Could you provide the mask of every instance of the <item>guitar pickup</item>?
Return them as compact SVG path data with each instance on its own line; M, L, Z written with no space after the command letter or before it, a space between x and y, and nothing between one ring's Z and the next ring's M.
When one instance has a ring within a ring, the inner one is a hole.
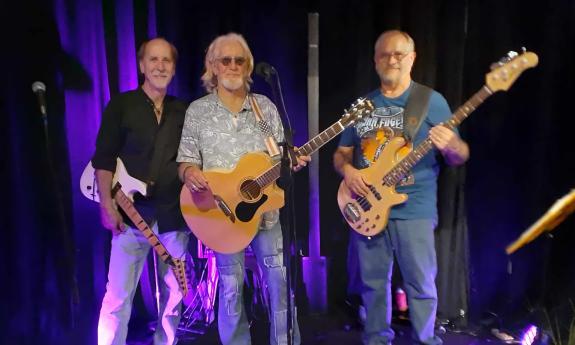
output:
M217 195L214 195L214 199L218 207L224 214L233 223L235 223L236 218L235 216L229 207L221 197Z
M348 203L344 208L344 216L348 221L354 223L361 219L360 218L361 216L359 211L355 205L351 203Z
M376 198L377 200L381 200L382 198L381 194L379 193L375 187L376 186L370 185L368 187L372 193Z
M365 212L369 211L371 209L372 205L366 197L359 197L359 196L355 198L355 199L358 205L361 206L362 210Z

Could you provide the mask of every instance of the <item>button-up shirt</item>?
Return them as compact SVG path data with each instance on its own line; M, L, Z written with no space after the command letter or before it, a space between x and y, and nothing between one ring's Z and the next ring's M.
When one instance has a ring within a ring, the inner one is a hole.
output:
M235 115L221 103L216 93L211 93L191 103L187 110L178 153L177 161L197 164L205 171L216 168L225 169L233 169L242 155L247 153L267 150L264 140L266 136L260 129L248 98L246 98L240 111ZM283 140L283 131L277 108L265 95L253 94L262 112L263 120L269 124L275 140L279 141Z
M176 156L185 114L186 104L172 96L166 95L163 102L163 111L160 123L158 123L151 100L142 89L137 89L114 96L104 110L96 144L96 151L92 159L93 168L114 172L116 168L116 158L119 157L123 162L129 175L148 184L148 197L135 196L134 205L148 224L158 220L159 232L185 229L185 224L180 212L179 199L182 184L178 178ZM123 220L133 226L125 215Z
M261 131L248 97L244 101L241 110L236 114L227 109L221 102L215 92L201 98L191 103L187 110L178 153L177 161L197 164L205 171L212 169L233 169L241 157L249 152L267 151L265 143L266 134ZM251 94L255 99L262 113L262 120L267 122L277 143L283 139L283 129L277 108L265 95ZM260 229L270 228L278 221L279 212L275 210L263 214L263 221L260 225Z

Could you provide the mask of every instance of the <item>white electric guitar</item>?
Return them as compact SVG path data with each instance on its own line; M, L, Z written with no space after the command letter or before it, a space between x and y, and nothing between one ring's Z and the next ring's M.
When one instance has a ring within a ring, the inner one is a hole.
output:
M139 193L145 196L147 192L147 185L143 182L129 175L122 161L118 157L116 171L114 174L112 185L112 196L116 202L130 219L135 226L141 231L162 261L171 267L185 298L189 290L189 280L186 271L185 262L185 258L175 258L170 254L154 232L150 228L133 205L133 197L135 193ZM89 199L98 202L100 201L95 174L95 170L90 162L86 167L80 179L80 188L83 195Z

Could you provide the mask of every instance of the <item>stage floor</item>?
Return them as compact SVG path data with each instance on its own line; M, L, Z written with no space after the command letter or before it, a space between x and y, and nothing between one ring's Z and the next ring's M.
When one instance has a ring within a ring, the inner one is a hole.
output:
M299 322L303 345L361 345L361 330L357 327L343 321L339 318L328 315L313 315L300 317ZM461 332L448 331L440 336L446 345L485 345L510 344L501 341L489 334L472 334ZM215 345L220 344L215 321L204 330L204 334L188 333L180 338L179 345ZM151 337L151 331L144 326L132 327L128 340L128 345L145 345L152 344ZM393 345L411 345L411 327L407 321L394 322L393 327L396 332L396 338ZM269 344L268 337L268 323L263 321L257 321L252 324L252 345L264 345Z

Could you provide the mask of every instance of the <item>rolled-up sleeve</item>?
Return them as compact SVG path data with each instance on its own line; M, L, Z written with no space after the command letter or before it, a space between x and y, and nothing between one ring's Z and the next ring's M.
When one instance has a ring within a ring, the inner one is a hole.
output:
M202 158L200 149L200 137L198 116L201 116L201 107L194 101L187 109L183 128L177 157L177 162L193 163L202 166Z
M103 112L101 123L96 142L96 149L91 161L94 168L101 170L107 170L113 172L116 170L116 159L119 155L120 146L122 145L121 114L118 102L110 101Z

